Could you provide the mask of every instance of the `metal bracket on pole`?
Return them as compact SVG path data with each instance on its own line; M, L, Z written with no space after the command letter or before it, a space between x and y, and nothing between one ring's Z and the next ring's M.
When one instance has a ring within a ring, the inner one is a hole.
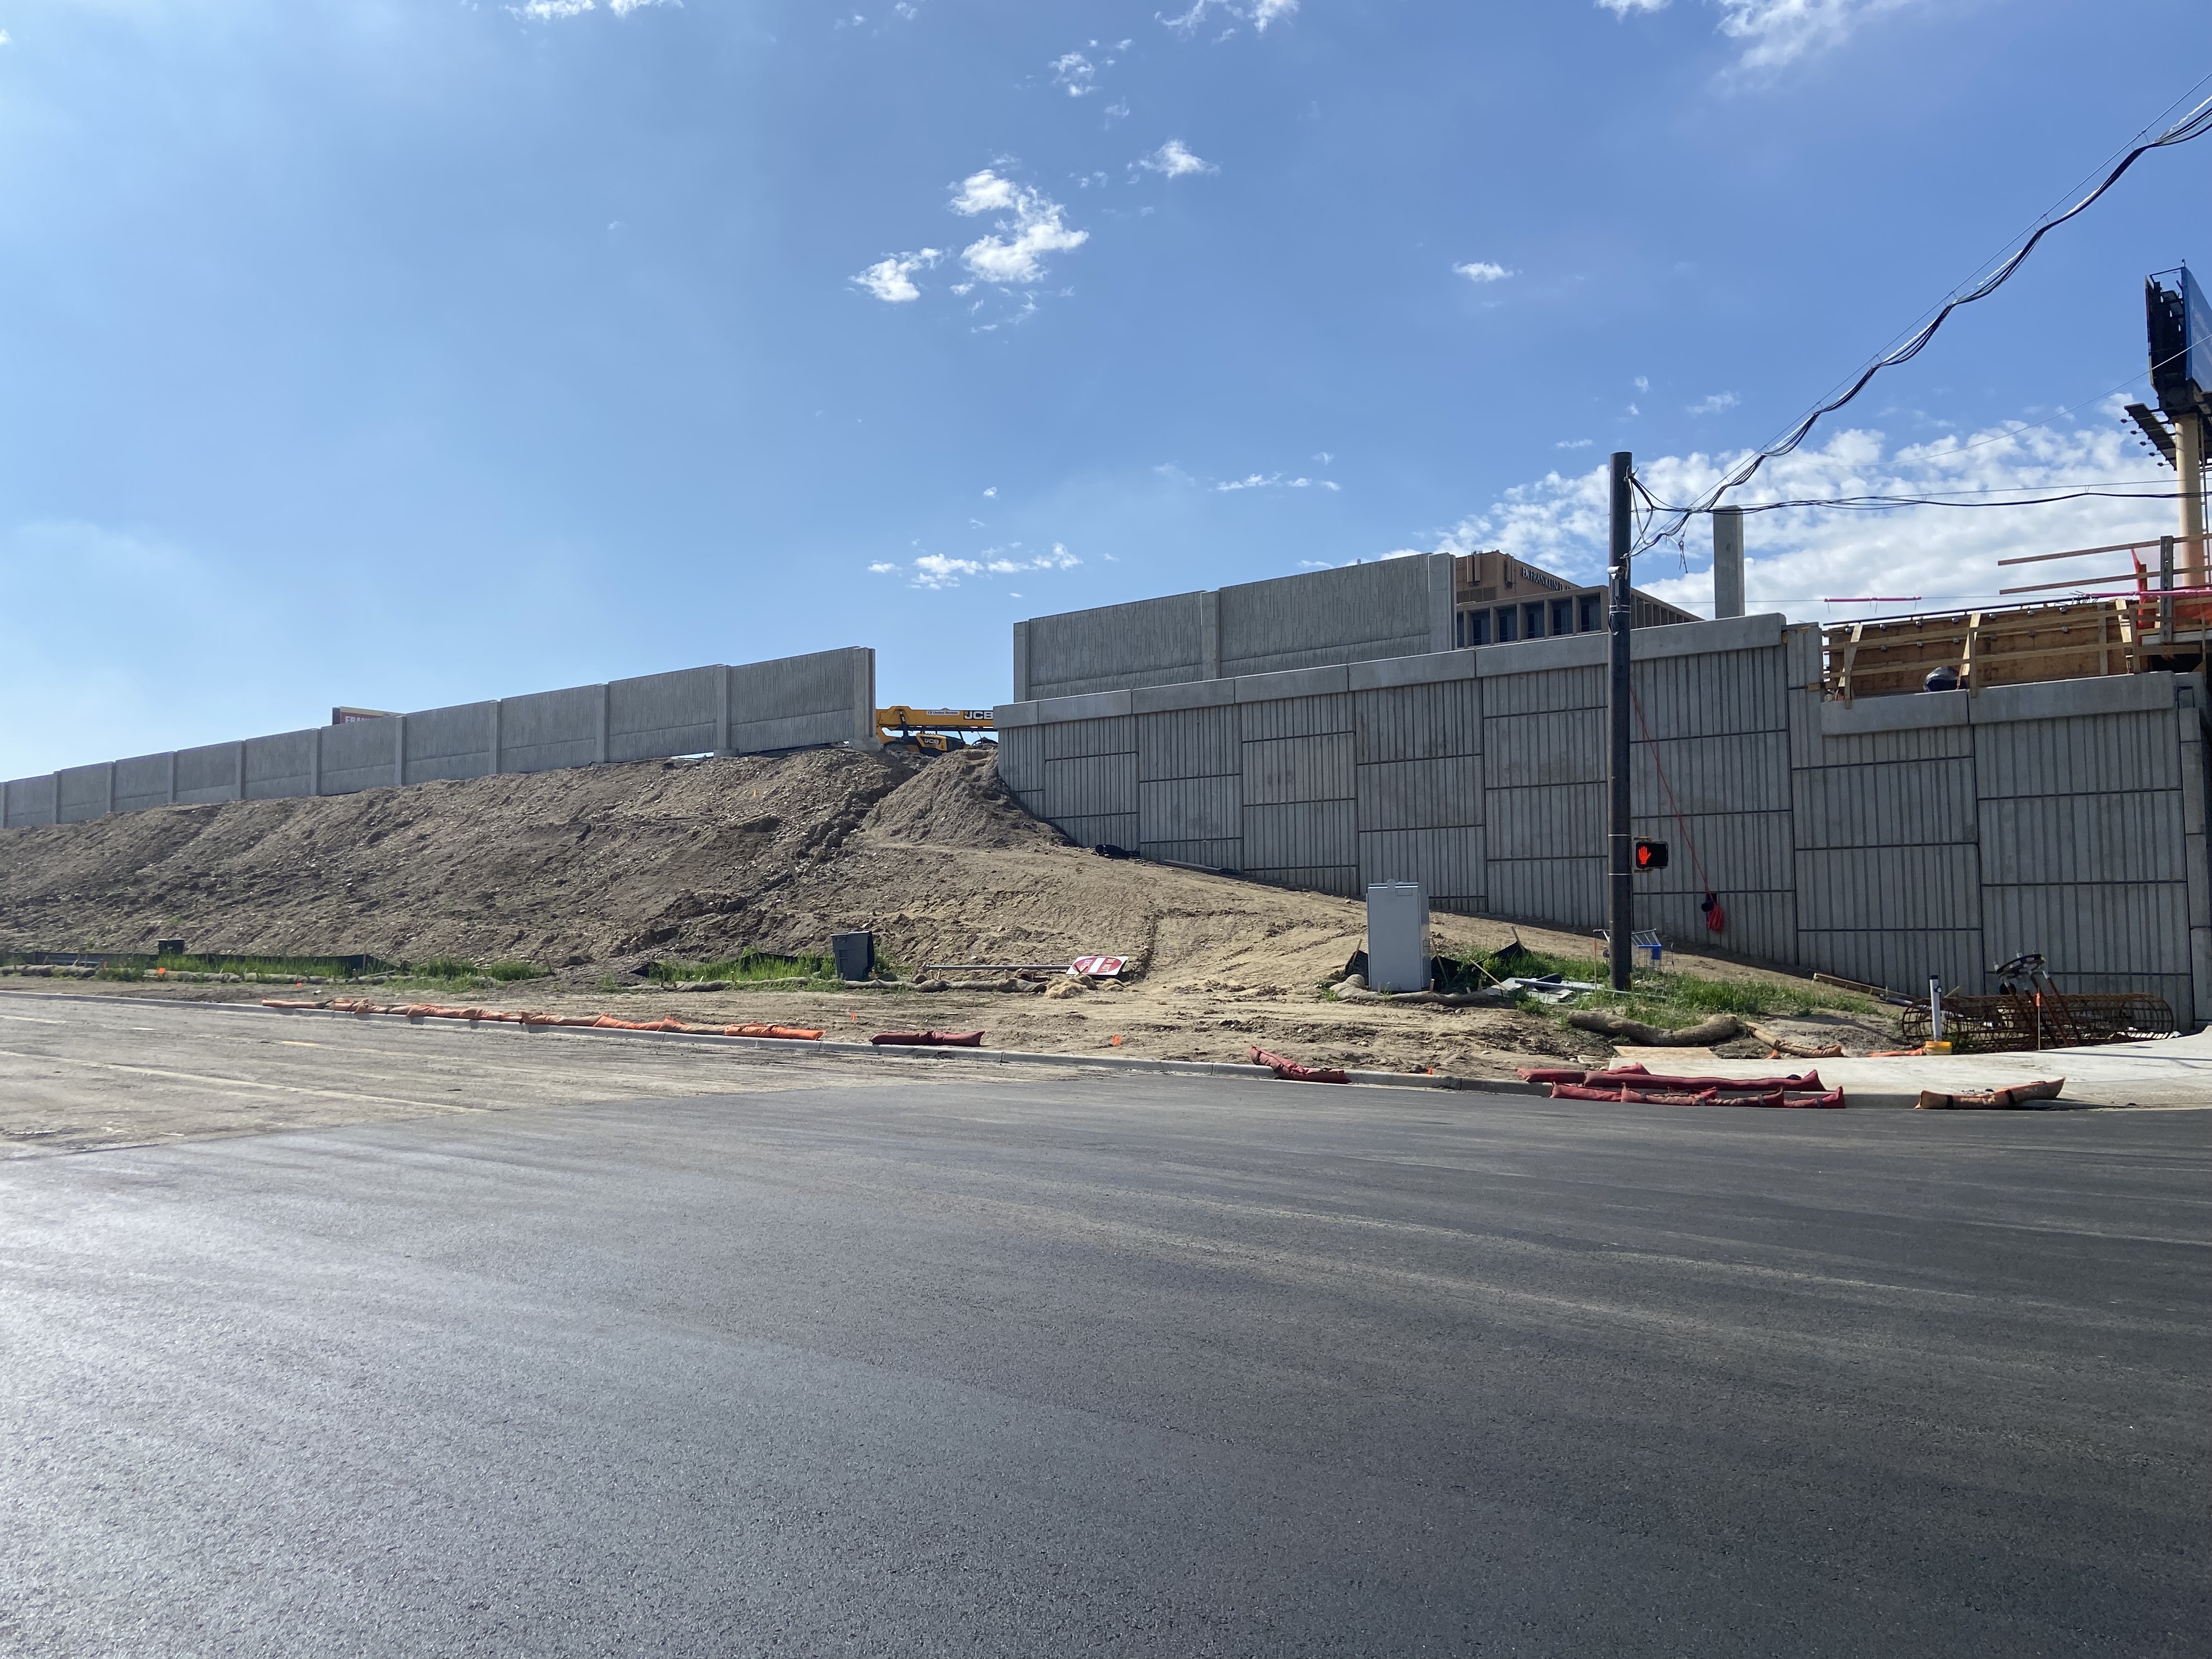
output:
M1632 595L1630 580L1632 453L1621 451L1611 456L1609 585L1608 783L1608 951L1611 985L1623 993L1631 987L1634 925L1630 773L1632 720L1631 639Z

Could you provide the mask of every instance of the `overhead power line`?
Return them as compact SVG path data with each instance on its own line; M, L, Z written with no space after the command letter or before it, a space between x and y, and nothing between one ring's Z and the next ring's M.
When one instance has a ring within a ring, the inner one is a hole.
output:
M1928 322L1898 345L1872 361L1840 392L1815 407L1780 439L1744 458L1690 507L1662 508L1645 495L1655 514L1652 523L1639 537L1636 550L1643 551L1659 541L1679 537L1691 516L1711 510L1727 493L1749 481L1768 460L1784 456L1798 447L1821 418L1852 401L1882 369L1905 363L1918 355L1956 309L1990 296L2014 275L2046 234L2092 207L2141 157L2150 151L2185 143L2212 131L2212 98L2208 98L2156 137L2129 149L2092 190L2064 211L2045 216L2019 247L1977 284L1948 300Z

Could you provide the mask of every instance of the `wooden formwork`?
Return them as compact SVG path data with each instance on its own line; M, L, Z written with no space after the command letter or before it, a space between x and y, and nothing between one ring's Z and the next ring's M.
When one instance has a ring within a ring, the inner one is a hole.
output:
M1948 667L1958 674L1960 689L1974 691L1997 685L2132 673L2148 665L2137 599L2113 599L1904 617L1841 625L1826 629L1826 694L1849 702L1855 697L1921 691L1929 672Z

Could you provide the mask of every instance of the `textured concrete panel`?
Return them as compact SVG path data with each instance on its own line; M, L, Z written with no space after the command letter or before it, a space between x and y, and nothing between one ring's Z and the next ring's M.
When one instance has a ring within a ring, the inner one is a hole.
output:
M1432 649L1429 562L1425 557L1379 562L1283 579L1223 587L1218 597L1221 673L1231 677L1378 657L1425 653Z
M1234 839L1140 842L1139 847L1144 856L1166 862L1188 865L1207 870L1224 870L1233 872L1242 872L1243 847L1240 838Z
M1304 866L1356 869L1358 854L1352 801L1348 799L1280 805L1246 805L1242 812L1246 866L1253 870L1280 870Z
M1485 795L1485 819L1491 859L1592 856L1602 858L1606 852L1607 793L1604 784L1595 782L1578 785L1510 789L1489 789Z
M1689 815L1735 811L1787 811L1791 805L1786 734L1779 730L1742 733L1722 738L1662 739L1653 744L1636 743L1631 748L1632 798L1640 805L1654 811L1667 810L1670 787L1674 808Z
M65 769L58 773L58 821L66 823L87 821L105 815L109 809L112 776L109 765L100 764Z
M1192 841L1235 841L1241 838L1241 780L1234 775L1143 782L1139 783L1139 836L1142 844Z
M1972 846L1799 851L1796 856L1800 926L1808 931L1866 930L1978 930L1982 923L1978 853Z
M2188 976L2190 963L2185 889L2180 882L2135 884L2077 883L2034 886L1990 885L1983 890L1984 937L1989 966L2028 951L2046 957L2061 989L2129 989L2144 975ZM2097 987L2081 982L2084 975L2100 979Z
M1525 859L1499 858L1492 840L1486 865L1487 902L1492 914L1513 919L1540 921L1559 927L1587 930L1602 926L1606 912L1605 865L1603 857Z
M1349 691L1349 672L1341 666L1321 666L1243 676L1235 680L1236 701L1240 704L1275 702L1291 699L1320 698Z
M1233 706L1214 706L1135 716L1140 778L1148 781L1227 775L1237 773L1241 766L1238 714Z
M1971 719L1978 726L2017 721L2085 718L2097 719L2127 714L2162 712L2175 706L2177 689L2186 682L2170 673L2159 672L2038 683L1992 688L1971 699Z
M1352 702L1348 693L1304 696L1289 700L1239 704L1240 735L1246 740L1299 738L1352 732Z
M1790 813L1777 811L1687 815L1680 821L1662 811L1646 810L1632 815L1632 836L1668 842L1672 851L1668 868L1636 878L1639 893L1676 893L1698 898L1705 890L1697 871L1700 861L1715 890L1726 896L1795 890L1796 873ZM1687 823L1689 843L1686 843L1682 824Z
M318 744L322 728L311 728L246 740L245 746L246 798L252 799L295 798L315 794L318 778Z
M1798 963L1803 967L1889 989L1919 1000L1925 997L1929 975L1938 975L1946 989L1979 994L1984 988L1986 963L1979 929L1946 930L1899 927L1882 930L1801 930L1798 938Z
M1347 688L1354 692L1474 679L1477 674L1474 650L1455 649L1419 655L1352 662L1347 665Z
M1178 684L1131 689L1129 695L1131 712L1139 715L1226 706L1236 703L1236 680L1216 678Z
M1792 775L1797 844L1802 848L1862 848L1886 845L1913 846L1974 841L1978 832L1972 761L1967 758L1923 761L1911 765L1866 765L1800 770Z
M1858 699L1852 702L1825 701L1819 704L1820 728L1823 737L1864 736L1951 726L1965 726L1970 724L1970 692L1961 691L1917 693Z
M1486 719L1588 708L1603 709L1607 702L1607 687L1606 672L1601 668L1575 668L1481 679L1482 711Z
M1448 905L1463 911L1480 908L1484 895L1483 831L1479 828L1387 830L1363 832L1359 836L1361 883L1415 881L1422 884L1432 905Z
M118 811L144 810L168 804L173 757L166 751L159 754L133 757L116 763L115 810Z
M507 698L501 701L501 754L503 770L511 773L531 773L592 763L599 759L603 688L592 685ZM325 792L330 792L331 753L325 746ZM334 732L365 728L336 727Z
M1951 726L1831 737L1815 737L1808 764L1846 766L1884 764L1903 765L1972 757L1976 736L1970 726Z
M2184 827L2179 790L2122 795L2069 795L1984 800L1980 813L1981 878L1986 886L2015 884L2184 882Z
M1346 897L1358 897L1362 892L1355 865L1268 867L1249 865L1241 872L1249 878L1285 888L1327 893Z
M1051 818L1051 822L1079 845L1089 847L1109 845L1134 851L1139 842L1139 823L1135 812L1122 814L1106 814ZM1102 924L1112 919L1102 918Z
M1037 699L1206 678L1200 593L1192 592L1027 620L1025 631L1029 698Z
M1137 747L1137 727L1134 716L1124 715L1111 718L1071 720L1043 726L1043 757L1049 762L1113 754L1134 756Z
M1603 779L1606 767L1606 720L1602 710L1594 709L1487 719L1485 722L1484 752L1486 786L1492 790L1581 783Z
M1248 805L1343 802L1348 810L1356 792L1353 740L1349 732L1248 742L1243 744L1243 799Z
M865 647L844 647L763 663L730 665L726 670L691 671L699 673L726 673L729 686L726 714L729 750L738 753L771 753L787 750L842 744L866 749L875 745L876 667L873 650Z
M1796 961L1797 937L1795 895L1789 891L1723 892L1725 928L1717 934L1707 928L1698 896L1684 892L1654 892L1639 883L1635 902L1636 928L1655 930L1669 946L1717 949L1771 963L1790 965Z
M608 685L608 761L623 762L714 752L722 728L717 715L722 696L723 668L712 665L610 682ZM805 709L763 711L756 707L748 710L748 717L757 720L765 713L811 713ZM852 705L848 682L837 705L848 708Z
M49 774L8 781L0 795L4 804L4 826L9 828L50 825L57 822L58 791L55 775Z
M1358 824L1363 832L1457 828L1480 824L1483 809L1480 757L1468 755L1421 761L1395 761L1358 767Z
M1471 679L1356 692L1352 697L1358 760L1364 763L1407 761L1480 754L1482 743L1482 694L1480 684Z
M1139 803L1134 754L1119 754L1046 761L1043 792L1051 821L1057 823L1067 818L1127 815L1134 825ZM1129 840L1117 844L1133 845L1138 832L1132 827Z
M1729 654L1703 653L1635 663L1631 686L1642 719L1632 729L1639 738L1647 730L1658 738L1714 738L1787 729L1783 653L1778 646L1765 650Z
M998 770L1001 781L1018 794L1042 790L1044 781L1044 727L1024 726L999 731Z
M2100 719L2079 718L1974 726L1978 793L1983 798L2102 792L2177 789L2181 783L2179 751L2171 709L2124 713Z
M177 751L177 802L183 804L204 804L241 799L239 773L240 744L222 743ZM386 781L391 781L387 761ZM379 727L389 723L375 722Z

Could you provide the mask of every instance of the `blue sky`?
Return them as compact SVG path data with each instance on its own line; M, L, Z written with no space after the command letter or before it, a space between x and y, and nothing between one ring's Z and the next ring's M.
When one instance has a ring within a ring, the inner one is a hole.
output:
M687 665L872 643L885 698L973 704L1006 696L1013 619L1411 550L1504 544L1571 572L1594 568L1594 470L1618 447L1680 489L1778 430L1996 255L2212 69L2212 23L2199 0L1211 1L1194 9L1070 0L458 3L447 0L0 0L0 775L318 722L334 702L410 708ZM2186 258L2212 267L2212 141L2148 156L2106 200L1822 433L1778 483L1804 494L1869 483L1965 488L2158 476L2119 428L2112 393L2144 368L2141 277ZM1816 617L1827 594L1984 592L2010 544L2051 550L2168 526L2167 505L2104 501L2033 511L1753 519L1752 599ZM1647 560L1640 583L1704 603L1694 556Z

